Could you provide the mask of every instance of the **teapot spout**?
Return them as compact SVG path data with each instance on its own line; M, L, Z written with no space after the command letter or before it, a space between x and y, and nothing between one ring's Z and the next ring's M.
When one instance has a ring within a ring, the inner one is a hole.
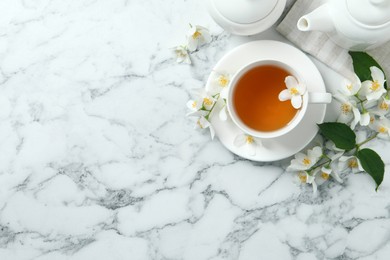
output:
M316 9L310 13L303 16L298 20L297 25L298 29L301 31L315 31L330 32L334 30L335 29L330 14L328 4L323 4Z

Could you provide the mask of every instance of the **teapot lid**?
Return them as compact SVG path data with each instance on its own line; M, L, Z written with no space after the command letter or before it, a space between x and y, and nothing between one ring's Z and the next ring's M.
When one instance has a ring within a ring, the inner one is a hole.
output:
M350 13L355 19L364 24L370 26L378 26L383 25L390 22L390 0L362 0L358 1L354 0L346 0L348 9Z
M213 0L215 8L220 12L220 14L230 21L241 24L247 24L254 23L267 17L273 10L277 4L278 0L224 0Z

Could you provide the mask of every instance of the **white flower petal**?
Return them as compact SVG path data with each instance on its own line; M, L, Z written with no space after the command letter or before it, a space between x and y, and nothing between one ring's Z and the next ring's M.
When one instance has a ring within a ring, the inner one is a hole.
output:
M360 111L355 107L352 108L352 109L354 117L354 118L351 124L351 128L354 129L356 126L359 121L360 123L361 116Z
M291 76L287 76L285 79L285 83L288 89L292 88L297 87L298 83L298 82L295 77Z
M382 88L376 91L374 91L370 93L367 94L366 97L368 101L375 100L381 99L380 98L385 92L386 94L386 91L382 86Z
M369 113L365 112L367 113L363 113L360 119L360 125L365 126L369 125L370 121L370 117Z
M306 90L306 85L302 84L298 84L296 88L298 91L300 95L301 95L305 94Z
M192 110L195 110L196 106L194 106L194 102L197 102L193 100L189 100L186 104L187 107Z
M326 182L327 180L328 179L324 179L321 175L322 174L320 174L316 175L316 177L314 183L318 184L316 185L319 186Z
M354 95L360 90L361 86L361 82L357 75L355 73L354 77L354 81L352 82L348 80L344 80L343 85L341 89L344 95L350 96L349 97Z
M184 60L185 63L187 64L191 64L192 63L189 55L187 55Z
M280 101L285 101L291 99L292 96L291 95L288 89L286 89L282 90L279 94L279 96L278 96Z
M372 86L372 81L368 80L367 80L363 82L362 81L360 93L358 94L365 96L372 91L370 91L371 84Z
M289 171L293 171L298 170L297 167L300 168L301 168L301 163L300 163L303 159L305 156L304 154L300 153L299 153L295 155L295 159L292 159L289 166L288 166L286 170ZM298 158L301 157L303 158Z
M209 126L211 138L213 140L215 136L215 131L214 127L210 124Z
M347 103L349 102L348 99L350 98L341 93L336 93L334 96L334 98L340 102L341 103Z
M210 43L212 40L212 38L208 31L207 32L203 30L202 32L203 40L204 38L204 43Z
M341 89L338 91L342 92L342 94L349 96L351 95L350 86L352 86L352 85L351 81L344 79L343 82Z
M384 74L378 67L374 66L372 66L371 68L370 66L371 75L373 79L373 80L377 80L378 82L383 84L383 83L385 80Z
M247 143L246 147L248 155L253 156L257 155L256 154L256 151L257 147L256 142L252 142L254 143L248 144Z
M313 162L309 162L311 163L307 165L302 164L305 159L308 159L306 155L302 153L299 153L295 155L295 159L291 160L290 164L287 168L287 171L297 171L306 170L310 168L313 164Z
M317 168L313 173L314 179L313 183L316 183L318 187L319 186L326 182L327 180L327 178L323 178L323 174L327 174L329 176L330 174L326 172L322 171L322 169Z
M361 81L357 74L354 74L354 78L352 83L355 85L361 86L359 85L361 85Z
M346 162L353 158L355 158L355 156L342 156L339 158L339 162Z
M307 158L306 154L300 152L295 155L295 159L299 160L297 161L302 161L306 156Z
M331 160L334 161L339 159L344 153L344 152L342 149L343 152L341 152L337 153L332 156L331 155ZM340 151L340 149L337 150Z
M186 114L187 117L200 117L198 116L202 117L207 115L208 113L208 111L200 110L198 111L194 111Z
M380 116L384 116L388 113L390 112L390 100L388 100L384 98L383 98L378 102L376 107L372 109L372 113L377 115Z
M177 60L175 60L179 63L185 62L186 63L191 64L191 60L190 60L188 52L185 46L177 46L174 50L176 57L177 55Z
M314 182L315 178L315 176L307 175L307 178L306 183L311 184Z
M196 31L197 30L197 26L190 26L189 31L188 29L187 35L188 37L192 37Z
M219 119L222 121L226 121L228 117L226 106L226 105L220 110L219 115Z
M338 173L335 171L332 172L332 177L337 181L340 183L343 183L343 181L340 177Z
M238 134L234 140L234 144L236 147L240 147L244 145L245 143L246 145L246 138L247 138L245 134L239 134L239 136Z
M357 131L356 134L356 142L359 143L360 143L367 139L368 132L366 131Z
M332 169L330 168L322 167L321 170L322 172L330 175L332 173Z
M389 135L388 133L378 133L377 137L384 140L390 140Z
M315 146L317 147L312 148L314 149L308 150L308 155L309 157L314 159L316 163L321 156L322 156L323 152L321 147L319 146Z
M176 62L178 63L182 63L184 61L184 57L180 56L177 56Z
M206 110L210 111L213 107L216 101L213 97L209 96L204 96L202 100L202 104Z
M225 99L227 99L228 95L228 89L226 86L225 89L224 87L220 93L220 98Z
M356 94L360 91L361 87L361 82L358 76L355 73L355 80L352 84L351 95L355 95Z
M359 159L357 158L356 158L358 165L358 171L360 172L364 171L364 170L361 164Z
M201 128L201 129L205 129L209 127L210 126L210 122L204 117L200 117L197 122L197 126Z
M348 124L352 121L353 117L353 114L351 113L341 113L338 118L337 121L338 122Z
M300 96L292 96L291 101L292 105L295 109L299 109L302 105L302 97Z
M208 32L208 29L207 28L200 25L197 25L195 26L197 31L201 31L201 32L205 31Z
M196 50L198 46L198 40L194 39L191 37L189 37L187 41L187 47L190 52L191 50L191 52Z
M289 171L300 171L307 170L309 167L299 164L297 164L296 162L294 163L289 166L288 166L286 170Z
M317 186L316 182L313 181L312 185L313 189L313 195L317 195L317 189L318 191Z

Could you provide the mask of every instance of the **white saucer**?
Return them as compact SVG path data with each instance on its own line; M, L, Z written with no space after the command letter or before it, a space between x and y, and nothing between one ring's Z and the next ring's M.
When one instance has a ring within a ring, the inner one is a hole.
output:
M245 147L236 147L233 143L236 136L243 132L229 119L226 121L221 121L218 116L220 107L216 107L210 120L221 143L230 151L242 157L250 160L263 162L280 160L291 156L303 149L316 135L318 131L317 123L322 123L324 119L326 110L326 105L322 104L309 104L307 111L304 117L297 127L289 133L283 136L271 139L262 140L263 146L257 148L256 155L252 156L248 154ZM314 63L301 51L290 45L276 41L263 40L250 42L237 47L228 53L217 63L208 79L206 86L206 90L210 89L211 83L214 78L214 72L221 73L228 73L233 74L246 64L259 60L278 60L291 66L304 78L308 91L315 92L326 92L325 86L321 75Z

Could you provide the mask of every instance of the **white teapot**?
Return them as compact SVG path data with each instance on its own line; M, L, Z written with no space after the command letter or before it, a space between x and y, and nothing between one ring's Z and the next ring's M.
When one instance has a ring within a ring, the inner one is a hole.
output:
M390 0L326 0L322 5L310 13L303 16L299 19L297 25L299 30L304 31L319 31L326 32L333 41L340 46L347 49L362 51L374 48L390 40Z

